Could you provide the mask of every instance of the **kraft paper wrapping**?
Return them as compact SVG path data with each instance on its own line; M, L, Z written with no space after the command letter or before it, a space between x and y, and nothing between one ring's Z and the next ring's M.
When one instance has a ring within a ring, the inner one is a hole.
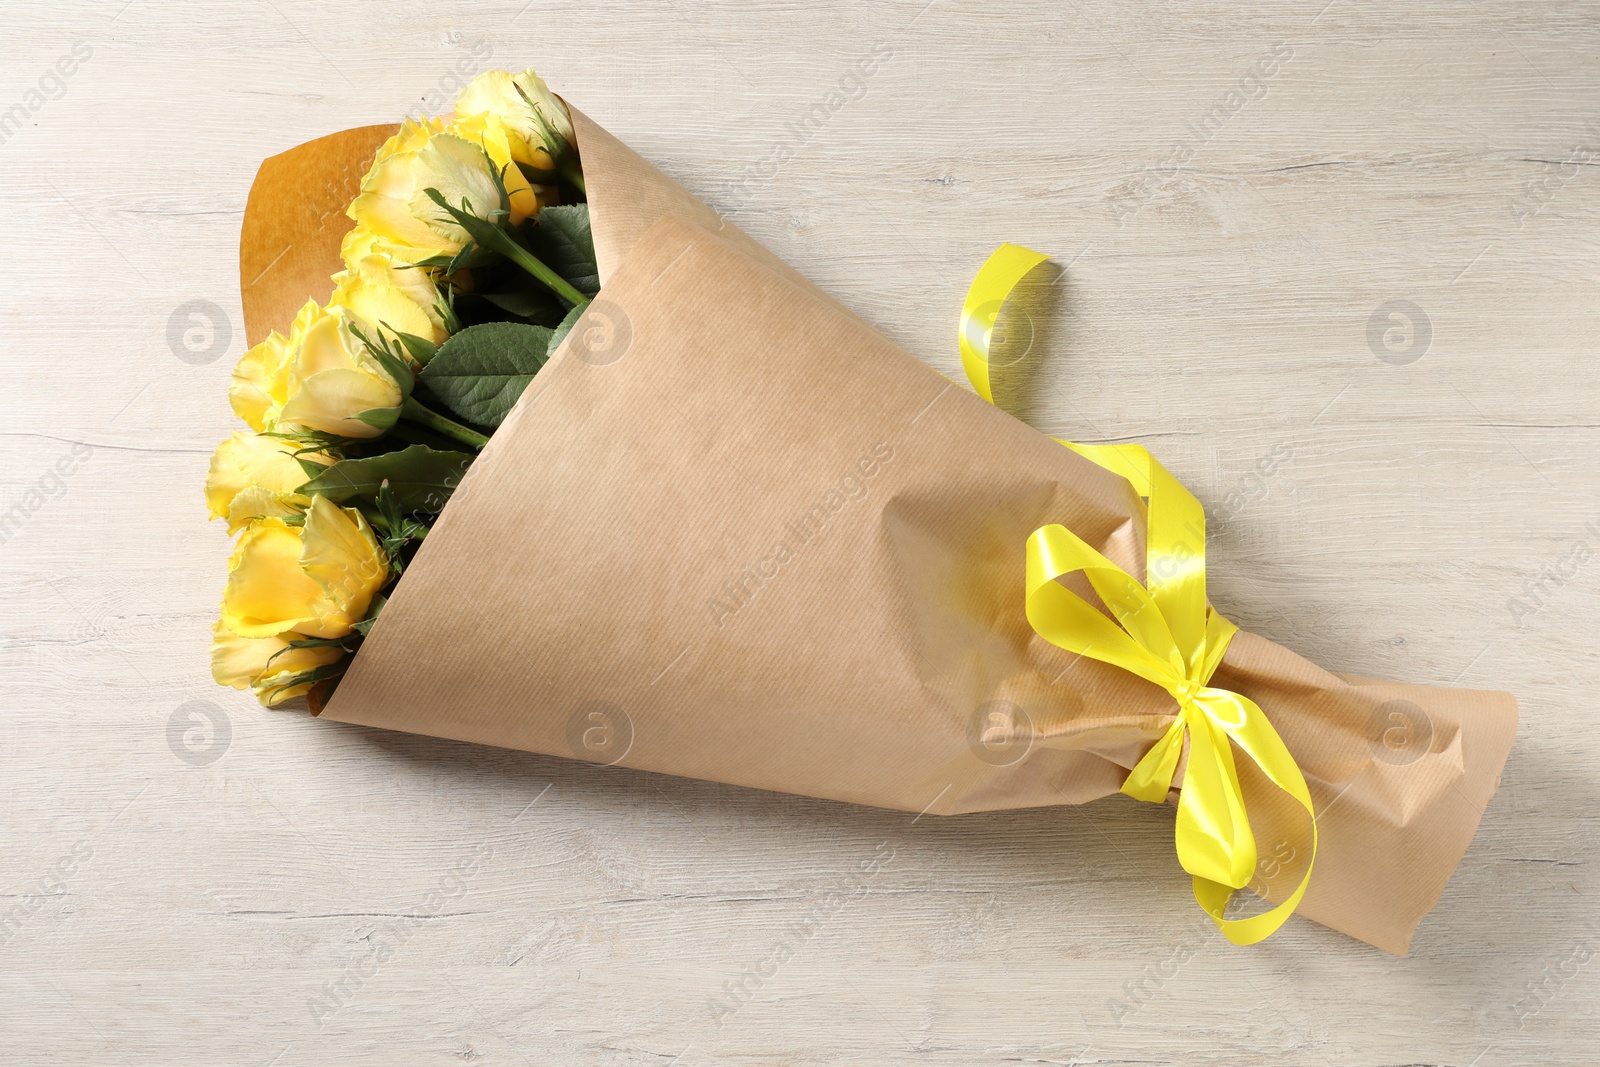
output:
M897 348L576 110L603 291L464 477L323 714L323 718L881 807L940 815L1091 801L1112 794L1177 711L1170 695L1130 674L1053 647L1032 632L1023 614L1024 544L1035 527L1062 522L1142 581L1143 506L1125 481L1063 448ZM1261 637L1241 632L1211 684L1256 700L1297 758L1315 798L1322 844L1302 915L1399 954L1460 860L1496 787L1516 729L1515 701L1506 693L1433 688L1334 675ZM250 195L241 240L242 297L251 343L287 323L308 296L326 299L347 221L342 212L389 126L327 136L265 161ZM1262 862L1257 888L1276 897L1294 888L1306 863L1307 821L1243 759L1239 765Z

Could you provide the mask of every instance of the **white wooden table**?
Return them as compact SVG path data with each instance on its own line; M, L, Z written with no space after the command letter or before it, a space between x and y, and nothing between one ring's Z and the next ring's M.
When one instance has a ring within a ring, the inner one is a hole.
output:
M1600 417L1600 12L1587 3L1328 3L903 2L334 4L307 0L9 0L0 29L0 219L4 220L0 511L12 517L1 545L0 1059L15 1064L1272 1064L1593 1064L1596 1058L1600 635ZM974 268L1003 239L1053 252L1066 267L1029 417L1040 429L1084 440L1141 439L1226 520L1213 540L1213 593L1228 615L1338 671L1513 690L1523 703L1520 738L1480 833L1408 958L1397 959L1299 919L1253 951L1211 937L1171 856L1171 813L1118 798L1085 808L924 819L340 726L277 711L209 683L206 649L229 541L205 519L199 488L213 444L233 429L224 388L243 343L235 256L242 204L259 160L311 136L447 105L455 72L532 65L590 114L931 365L956 374L953 315ZM849 97L774 174L762 165L832 90ZM893 54L859 86L848 72L875 43ZM893 854L865 881L861 860Z

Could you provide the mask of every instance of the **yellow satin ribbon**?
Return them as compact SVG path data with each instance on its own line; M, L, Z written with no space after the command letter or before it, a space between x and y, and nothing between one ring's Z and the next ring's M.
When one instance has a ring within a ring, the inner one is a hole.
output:
M1179 705L1173 724L1131 771L1120 791L1144 802L1165 802L1188 736L1188 757L1177 810L1176 849L1181 866L1192 875L1195 898L1232 943L1253 944L1275 932L1296 909L1308 885L1317 847L1315 813L1303 774L1259 706L1241 695L1208 685L1238 628L1208 606L1205 584L1205 515L1198 501L1140 445L1084 445L1058 442L1127 480L1148 503L1145 586L1065 527L1053 523L1033 531L1026 546L1026 613L1033 630L1057 647L1123 668L1167 690ZM1311 816L1312 853L1301 882L1291 895L1267 912L1239 920L1223 918L1232 893L1249 885L1258 858L1234 759L1235 745ZM989 345L995 320L1010 291L1047 256L1004 243L978 272L961 311L960 348L964 367L978 394L991 403ZM1112 619L1056 580L1081 571L1111 614Z

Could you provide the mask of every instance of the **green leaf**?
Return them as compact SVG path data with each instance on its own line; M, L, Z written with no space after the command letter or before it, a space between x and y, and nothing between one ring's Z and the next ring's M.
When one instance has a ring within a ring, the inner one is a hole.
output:
M391 349L391 342L380 333L376 338L369 336L358 326L352 323L350 330L363 344L369 353L399 387L403 398L410 396L415 384L414 375L397 344ZM364 413L356 417L369 424L378 425L367 420Z
M522 86L513 82L514 87L532 113L539 128L543 146L554 161L560 164L570 151L571 145L547 120L540 105L533 100Z
M549 343L547 357L554 354L556 349L570 332L576 322L582 315L588 306L587 304L581 304L571 309L552 333Z
M430 187L423 192L447 213L450 219L468 233L472 243L502 255L548 286L570 306L583 302L585 294L573 286L559 271L545 263L494 222L479 218L472 214L466 201L458 208L448 203L438 189ZM446 271L453 274L458 267L464 250ZM495 216L504 216L506 211L490 213Z
M444 210L449 218L440 221L453 221L466 232L474 243L485 248L505 254L504 246L515 244L496 223L478 217L469 210L470 206L464 202L462 207L451 205L437 188L429 187L423 191L433 202ZM447 273L454 273L456 266L446 267ZM460 252L452 263L461 258Z
M381 408L379 409L371 409L352 415L355 419L380 430L387 430L393 427L398 420L400 408Z
M456 293L454 286L448 284L441 287L433 309L438 313L447 334L458 332L461 328L461 323L456 314L454 305Z
M367 636L372 626L377 620L387 602L387 598L381 594L376 594L373 599L366 617L362 620L354 624L353 629L363 637Z
M340 504L355 498L375 500L386 479L399 505L408 511L434 513L441 511L474 457L469 453L435 450L422 445L412 445L402 450L365 458L339 461L297 490L306 495L320 495Z
M337 449L353 443L355 439L319 431L302 429L282 432L276 431L263 432L260 436L278 440L288 441L302 446L296 453L333 449Z
M270 697L285 689L306 683L313 683L341 676L347 668L350 656L339 661L294 674L269 688L263 695Z
M380 544L390 562L393 573L397 576L403 573L404 565L403 553L410 541L423 539L429 530L426 526L404 516L391 486L385 479L376 496L376 509L364 505L362 509L375 532L380 535Z
M537 291L527 287L524 277L524 288L503 293L481 293L482 299L504 312L522 319L556 318L565 313L565 307L557 301L553 295L546 291Z
M369 346L369 352L379 363L400 388L403 398L411 394L415 380L413 372L401 357L386 347L378 347L374 348Z
M472 326L446 340L419 377L454 414L481 427L498 427L547 358L550 328L517 323L497 322Z
M351 638L347 635L339 638L304 638L290 641L282 648L269 657L267 663L269 667L280 656L292 650L313 648L338 647L347 652L355 651L347 645Z
M412 266L423 268L437 269L447 277L453 275L464 268L475 268L493 262L495 257L492 253L482 248L475 242L470 240L463 245L461 250L452 255L438 255L419 260Z
M587 204L558 205L542 209L537 216L537 223L530 235L530 242L535 255L578 290L592 299L599 291L600 283Z
M394 493L388 482L383 481L375 498L378 512L382 519L382 533L392 533L403 523L403 517Z
M426 365L437 351L437 345L430 340L408 333L400 331L394 331L396 336L415 361L420 365Z
M292 454L294 458L308 478L315 478L327 469L328 464L313 461L305 458L297 452Z
M559 181L560 175L558 171L541 169L528 164L518 163L518 167L524 178L532 185L554 185Z
M420 444L439 450L457 450L458 442L442 434L407 420L400 420L384 437L376 439L376 443L392 445L389 451L398 451L409 445Z

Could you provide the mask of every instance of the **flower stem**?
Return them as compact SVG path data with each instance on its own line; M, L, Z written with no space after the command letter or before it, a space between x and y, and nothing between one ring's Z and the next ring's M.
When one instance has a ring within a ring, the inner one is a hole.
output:
M587 302L589 298L579 291L542 262L514 241L508 239L503 251L510 259L552 290L572 308Z
M462 207L452 206L438 189L430 187L424 191L439 207L481 247L505 256L552 290L571 307L586 303L588 298L536 257L496 223L473 215L465 200Z
M480 452L487 445L489 438L470 429L424 406L414 397L407 397L401 409L400 416L451 438Z
M570 161L561 169L562 176L580 192L587 196L586 183L580 166L574 161Z

